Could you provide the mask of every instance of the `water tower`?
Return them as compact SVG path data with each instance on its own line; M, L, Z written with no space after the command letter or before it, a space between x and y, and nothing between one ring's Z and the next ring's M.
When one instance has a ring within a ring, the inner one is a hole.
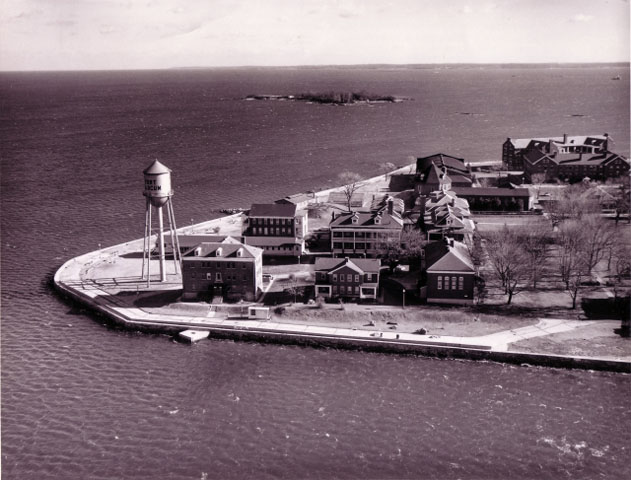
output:
M153 233L152 208L156 208L158 221L157 243L160 269L160 281L166 281L166 271L163 216L162 207L166 206L172 250L176 273L181 261L180 252L172 203L171 170L156 159L149 167L144 170L144 195L146 199L145 226L145 233L143 249L143 255L142 278L145 279L145 264L146 266L146 275L148 286L150 282L150 267L153 247L151 240Z

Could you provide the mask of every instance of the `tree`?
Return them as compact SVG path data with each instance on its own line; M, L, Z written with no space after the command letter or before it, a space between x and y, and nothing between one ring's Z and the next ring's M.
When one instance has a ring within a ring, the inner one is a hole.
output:
M523 288L528 277L527 259L526 255L517 235L510 231L505 224L502 230L494 232L489 232L486 236L487 255L495 273L501 284L506 295L508 295L507 304L511 303L513 297Z
M385 162L380 164L379 169L381 171L385 174L386 178L386 180L391 173L391 172L396 169L396 166L391 162Z
M285 289L285 290L288 294L293 295L293 303L296 303L297 298L297 278L295 274L294 273L290 273L288 277L288 278L290 282L290 286Z
M565 187L560 193L559 198L555 201L551 201L545 206L554 227L559 226L563 221L570 220L580 220L584 216L598 213L600 209L599 205L584 194L589 187L582 183L577 184Z
M561 280L564 285L566 290L570 290L570 283L575 271L583 267L581 246L582 242L582 231L578 222L574 221L565 223L559 227L557 238L557 265Z
M354 194L360 186L359 182L363 179L360 174L348 171L340 173L338 177L343 184L342 191L346 199L347 203L348 211L351 212L352 210L351 206L352 198Z
M528 225L527 230L523 230L517 233L517 240L521 243L524 252L528 261L528 265L533 288L537 289L537 283L543 271L549 256L549 248L551 232L550 226L546 223L542 222Z
M582 245L581 249L583 253L587 276L591 275L593 269L604 257L608 249L614 241L616 236L616 232L608 221L597 215L594 215L584 218L580 226L582 233Z

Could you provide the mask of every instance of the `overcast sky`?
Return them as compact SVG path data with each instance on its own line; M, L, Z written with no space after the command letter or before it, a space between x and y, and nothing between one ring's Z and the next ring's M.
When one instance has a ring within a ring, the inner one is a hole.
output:
M0 70L142 69L193 66L292 65L389 63L394 64L419 63L588 62L629 62L629 0L406 0L9 0L0 0Z

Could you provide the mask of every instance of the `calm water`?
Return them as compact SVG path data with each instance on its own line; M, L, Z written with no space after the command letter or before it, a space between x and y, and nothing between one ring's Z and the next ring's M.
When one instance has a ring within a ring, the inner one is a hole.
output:
M50 288L52 273L67 259L103 246L142 236L144 223L141 171L155 157L174 169L175 211L180 225L211 218L213 210L271 200L299 191L330 186L342 169L375 175L381 162L408 163L407 156L444 152L475 160L499 159L504 138L562 134L611 133L621 154L629 155L629 68L454 68L444 69L256 69L124 72L0 74L0 153L2 157L2 478L40 478L377 478L629 478L631 379L621 374L514 367L502 365L210 340L191 347L173 342L170 337L109 329L102 320L60 300ZM240 99L251 93L287 94L328 90L358 90L411 97L411 101L394 105L340 107L288 102L247 102Z

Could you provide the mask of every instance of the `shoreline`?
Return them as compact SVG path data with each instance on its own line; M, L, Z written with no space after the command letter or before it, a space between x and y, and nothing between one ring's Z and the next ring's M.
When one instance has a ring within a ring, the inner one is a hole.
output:
M209 337L226 339L330 348L334 348L402 354L413 354L431 357L494 361L520 365L597 370L631 373L631 361L624 359L510 351L510 341L492 342L490 335L478 337L422 336L418 334L348 328L326 327L300 323L277 322L273 318L267 321L241 320L211 316L203 317L170 312L164 307L157 308L161 313L153 313L128 302L141 292L158 293L182 289L174 271L164 283L152 284L150 290L146 290L146 281L138 277L127 276L119 282L115 276L101 279L85 278L91 270L108 273L110 269L118 273L116 264L126 261L124 256L142 250L143 239L137 239L84 254L66 261L55 273L53 281L56 289L60 294L102 315L121 327L142 331L176 333L191 329L209 332ZM179 233L209 231L217 226L233 226L242 214L236 213L178 229ZM360 181L363 186L374 184L397 172L409 170L408 164L391 172ZM314 199L324 199L330 192L340 190L342 186L314 192Z

